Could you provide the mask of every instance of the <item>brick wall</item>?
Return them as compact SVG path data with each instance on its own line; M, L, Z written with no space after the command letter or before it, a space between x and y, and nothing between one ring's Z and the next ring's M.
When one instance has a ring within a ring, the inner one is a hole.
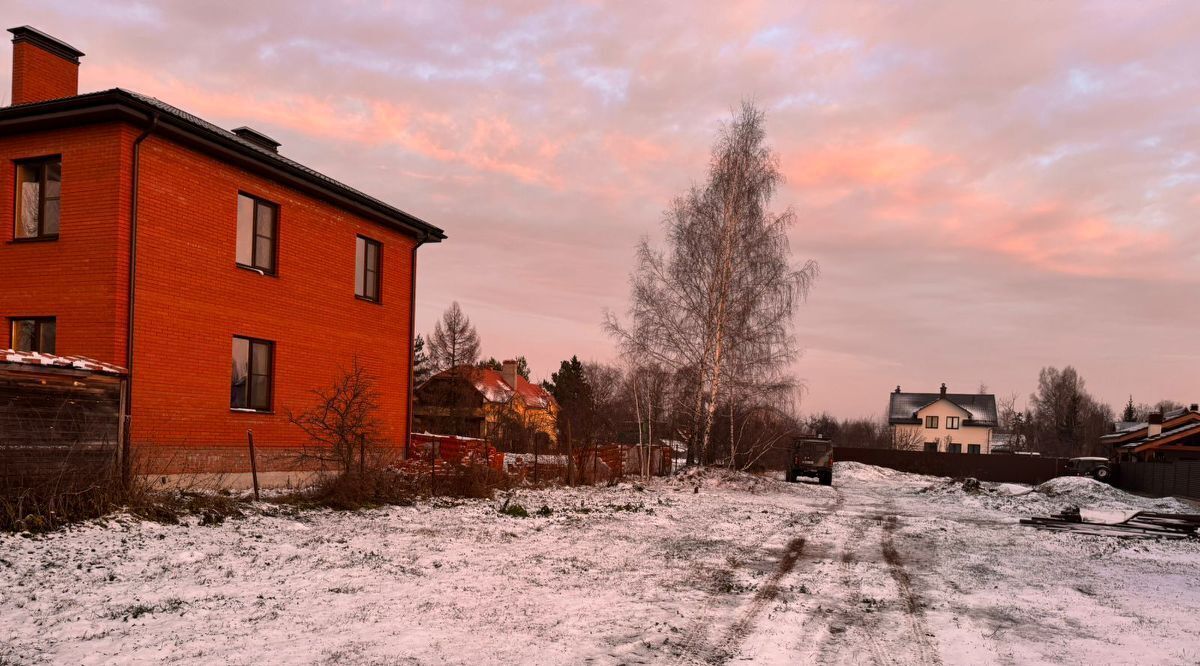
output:
M119 124L106 124L0 138L0 262L0 344L10 345L10 317L57 316L57 351L62 354L81 355L124 365L124 272L127 237L122 234L122 220L128 220L128 150L122 150L128 130ZM14 242L15 160L57 154L62 156L62 184L59 240L44 242Z
M302 433L287 421L287 411L300 411L313 403L312 389L329 385L356 358L375 377L385 438L401 446L406 435L411 252L415 241L406 235L347 214L334 207L154 135L142 145L142 168L139 192L139 242L133 397L134 410L133 441L142 446L183 445L228 446L243 451L247 429L253 429L259 449L304 445ZM275 342L274 413L262 414L229 411L232 337L237 334ZM235 266L237 195L241 190L279 204L277 276L265 276ZM354 298L355 240L358 233L383 243L382 305Z
M13 43L12 104L20 104L54 99L76 95L78 90L78 64L46 51L28 42Z

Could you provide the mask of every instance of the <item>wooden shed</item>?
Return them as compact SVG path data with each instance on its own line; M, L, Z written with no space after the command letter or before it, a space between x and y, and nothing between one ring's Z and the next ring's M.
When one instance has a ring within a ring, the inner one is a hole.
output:
M123 368L84 358L0 350L0 486L22 485L41 479L71 477L82 480L103 478L120 471L122 459L124 384L127 374Z

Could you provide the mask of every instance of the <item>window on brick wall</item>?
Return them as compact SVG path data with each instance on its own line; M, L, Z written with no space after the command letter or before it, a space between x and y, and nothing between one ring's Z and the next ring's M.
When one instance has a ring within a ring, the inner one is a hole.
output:
M381 243L359 235L356 239L356 297L379 303L381 295Z
M232 367L230 408L260 411L271 411L273 387L273 342L234 335L232 346Z
M18 240L54 240L59 234L61 179L61 156L16 162L15 220L14 238Z
M56 319L52 317L39 317L37 318L15 318L11 320L11 329L10 348L19 351L36 352L54 355L56 346Z
M238 193L236 262L239 266L260 271L265 274L274 275L276 270L278 219L278 205L247 194Z

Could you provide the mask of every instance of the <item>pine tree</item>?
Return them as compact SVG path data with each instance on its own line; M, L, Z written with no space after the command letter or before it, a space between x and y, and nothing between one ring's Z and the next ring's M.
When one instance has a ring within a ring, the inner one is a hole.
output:
M418 334L414 340L413 353L413 371L414 385L419 386L429 379L432 374L430 360L424 351L425 343L422 335Z
M435 326L434 331L429 340L431 362L434 371L440 371L463 365L474 365L478 359L480 343L476 330L456 300L445 312L441 320Z
M1130 422L1137 420L1137 411L1131 394L1127 403L1124 409L1122 416L1123 421Z
M501 371L503 366L495 357L489 357L488 359L479 361L476 365L478 368L489 369L497 371Z
M517 366L517 372L519 376L523 377L526 381L530 381L531 376L529 367L526 359L523 355L516 358Z
M568 459L568 484L573 483L574 473L574 463L573 450L577 441L585 442L591 429L593 410L593 396L583 364L574 355L570 361L562 361L558 372L552 374L548 389L560 406L558 418L560 437L560 442L565 442Z

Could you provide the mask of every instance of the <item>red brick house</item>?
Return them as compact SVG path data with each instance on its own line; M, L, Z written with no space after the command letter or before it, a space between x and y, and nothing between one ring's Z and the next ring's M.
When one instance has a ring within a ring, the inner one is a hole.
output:
M78 94L79 50L29 27L13 28L12 106L0 110L0 183L0 267L0 313L12 348L92 358L129 369L128 438L135 455L168 463L171 471L244 471L246 431L252 429L266 465L286 469L285 456L270 455L303 443L285 413L311 405L310 390L327 385L355 358L377 379L386 438L402 447L410 430L410 360L417 247L446 238L441 229L280 155L279 144L252 128L222 129L156 99L121 89Z

